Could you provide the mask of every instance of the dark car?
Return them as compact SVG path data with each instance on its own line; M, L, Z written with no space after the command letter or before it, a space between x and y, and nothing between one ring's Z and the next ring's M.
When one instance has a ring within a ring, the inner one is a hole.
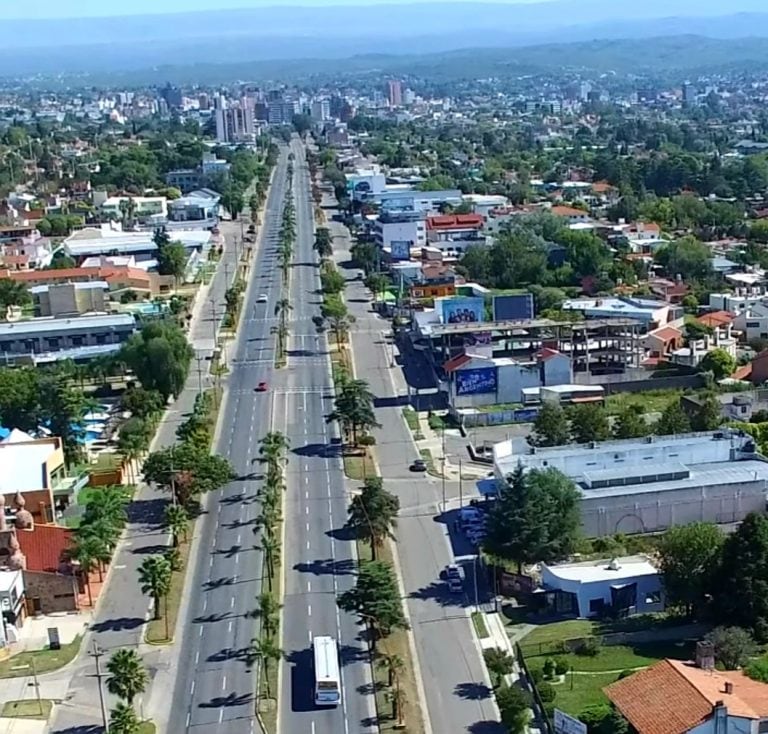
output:
M260 381L262 382L259 382L255 389L256 392L266 392L268 387L266 382L264 381Z
M409 467L410 471L415 472L423 472L427 471L427 467L426 462L422 459L416 459Z

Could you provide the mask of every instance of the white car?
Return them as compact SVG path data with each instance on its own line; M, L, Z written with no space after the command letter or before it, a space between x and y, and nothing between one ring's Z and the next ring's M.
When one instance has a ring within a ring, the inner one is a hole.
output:
M260 303L267 303L268 301L268 295L266 294L260 294L258 297L257 302Z

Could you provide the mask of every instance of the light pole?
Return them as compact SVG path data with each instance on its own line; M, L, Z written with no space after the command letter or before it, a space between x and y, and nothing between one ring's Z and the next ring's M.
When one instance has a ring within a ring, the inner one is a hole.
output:
M41 716L43 713L39 680L37 674L34 658L30 658L30 664L24 665L12 666L10 670L18 670L31 669L31 673L33 680L31 684L35 689L39 712Z
M100 658L105 654L99 647L95 639L93 642L93 649L90 655L95 658L96 675L98 687L100 706L105 734L108 734L109 730L104 694L102 683L102 675L100 667Z
M444 514L447 510L446 503L445 464L446 466L445 442L445 428L443 423L441 430L442 438L442 469L441 473L442 495L442 504L443 508L442 511Z

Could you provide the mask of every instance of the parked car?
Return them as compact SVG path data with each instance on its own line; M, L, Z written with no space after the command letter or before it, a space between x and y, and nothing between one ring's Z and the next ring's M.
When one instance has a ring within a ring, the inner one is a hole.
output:
M411 472L427 472L427 467L426 462L422 459L417 459L412 462L409 468Z

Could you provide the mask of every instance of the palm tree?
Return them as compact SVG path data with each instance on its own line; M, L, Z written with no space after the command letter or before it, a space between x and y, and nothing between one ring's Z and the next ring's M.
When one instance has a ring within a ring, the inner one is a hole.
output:
M135 697L145 691L148 681L147 672L137 651L133 649L123 648L114 652L110 658L106 667L109 674L106 683L108 691L118 697L125 700L131 706Z
M280 547L278 538L272 533L265 528L262 534L260 549L264 551L268 574L267 578L269 591L273 591L273 585L274 569L275 563L279 558Z
M81 525L74 535L75 548L74 549L73 558L78 561L83 569L87 566L89 572L96 568L99 574L99 581L103 582L103 563L111 561L111 553L106 539L96 530L86 525Z
M399 498L383 489L383 480L379 477L370 477L365 480L362 492L352 498L348 510L349 516L347 526L355 531L358 538L365 538L370 542L372 558L376 559L376 549L380 547L387 538L394 538L393 529L396 525L396 517L399 510Z
M179 544L179 540L182 536L185 543L186 542L189 522L189 515L186 509L181 505L168 505L165 509L165 524L173 536L173 543L174 547Z
M136 468L135 463L145 452L148 449L149 443L148 437L137 432L131 432L125 433L121 431L118 438L118 450L122 453L129 468L129 476L132 484L136 484Z
M262 627L267 636L274 637L277 633L279 625L279 613L282 605L277 602L271 593L265 592L260 595L259 600L259 615L262 621Z
M377 665L381 668L387 671L388 677L388 686L392 687L397 679L398 681L400 673L404 670L405 664L403 660L400 656L392 654L393 655L384 654L378 662Z
M110 734L139 734L141 723L137 715L131 705L120 701L115 708L110 712L109 729Z
M149 595L153 598L154 612L154 619L158 621L161 617L160 608L160 600L169 593L172 573L170 563L164 556L158 555L145 558L138 570L141 589L142 593Z
M265 636L252 641L252 650L255 657L259 658L263 661L264 669L264 678L266 685L267 698L271 698L271 693L269 681L269 665L271 660L278 661L282 656L282 652L275 642L273 638Z
M401 687L398 684L396 687L386 692L386 696L392 705L392 719L396 720L398 728L403 728L404 724L403 719L403 712L406 700L405 694Z
M286 436L282 433L278 431L273 431L266 434L260 441L260 453L264 461L279 461L285 451L289 448L290 444Z
M88 590L89 600L89 606L93 607L93 603L92 592L90 584L90 573L98 566L98 562L92 553L92 551L88 544L84 542L80 542L76 535L74 548L70 552L70 556L79 566L83 575Z

